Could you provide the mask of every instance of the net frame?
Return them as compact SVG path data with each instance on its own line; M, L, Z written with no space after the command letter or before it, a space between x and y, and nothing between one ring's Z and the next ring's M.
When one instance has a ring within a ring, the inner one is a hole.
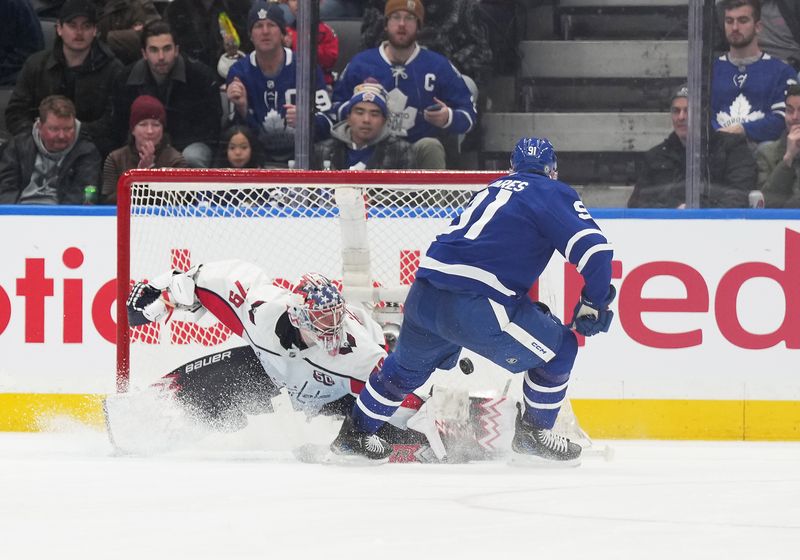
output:
M118 250L117 269L117 361L116 384L118 392L127 392L130 382L130 354L131 330L128 326L125 304L131 279L131 229L132 196L134 185L140 184L163 183L185 185L188 192L201 192L204 185L235 185L239 190L251 186L255 188L278 185L291 189L312 185L316 188L330 186L337 188L349 186L364 188L372 186L393 189L409 188L418 190L422 187L435 189L478 190L505 173L501 172L408 171L307 171L291 170L171 169L167 170L130 170L121 176L118 183L117 228L117 246ZM359 301L376 300L389 294L396 298L402 296L404 291L389 291L358 295ZM353 298L353 294L346 292L346 297ZM464 204L450 207L460 209ZM196 206L195 201L185 207Z

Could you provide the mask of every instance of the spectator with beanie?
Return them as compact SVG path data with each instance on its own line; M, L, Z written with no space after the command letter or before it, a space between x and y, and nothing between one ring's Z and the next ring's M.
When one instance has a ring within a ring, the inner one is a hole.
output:
M231 119L238 124L247 124L257 135L264 148L268 163L283 166L294 157L294 128L296 120L296 62L294 52L283 45L286 28L283 12L277 4L256 0L248 15L248 27L254 50L248 56L237 61L229 70L227 82L227 96L234 108ZM329 136L331 123L324 113L332 107L321 70L317 66L316 75L316 94L315 134L318 140Z
M187 166L183 156L168 143L168 139L164 132L166 125L166 110L159 100L151 96L143 95L136 98L131 107L129 123L130 135L128 145L111 152L106 159L103 169L102 201L107 204L116 204L117 196L117 182L124 171L131 169L168 168L181 168Z
M385 126L388 114L386 91L380 84L368 81L356 87L354 94L349 101L346 108L345 121L339 123L333 127L330 139L317 143L315 147L316 167L326 160L330 161L332 169L410 169L414 167L411 146L407 141L391 135Z
M389 113L388 126L392 134L402 137L412 143L417 166L421 169L444 169L446 165L444 147L438 136L442 134L464 135L474 126L477 116L472 97L463 78L445 57L421 47L416 41L418 30L424 22L425 11L421 0L387 0L384 11L385 27L388 39L378 47L357 54L345 69L335 87L333 97L338 119L343 119L355 87L373 76L388 92L387 98Z
M182 152L189 167L203 168L211 165L222 117L218 78L212 70L201 62L183 56L168 23L158 20L149 24L142 29L140 60L125 70L118 80L114 96L114 128L117 135L117 145L122 144L127 133L130 108L134 99L141 95L148 95L158 98L167 109L167 130L173 147Z
M686 139L688 132L688 89L684 84L674 93L670 108L673 131L665 141L646 152L643 163L640 168L634 190L628 202L628 207L671 208L685 208L686 192ZM709 139L707 166L707 175L703 179L705 185L700 195L701 208L742 208L748 206L748 192L755 188L757 170L754 158L744 136L713 131Z
M81 123L75 116L76 112L74 104L64 96L47 96L39 105L39 116L29 131L16 135L10 145L4 150L0 164L0 204L82 204L86 185L98 185L101 156L91 142L80 138Z
M113 83L123 66L104 45L96 39L96 10L91 0L67 0L60 9L56 30L58 36L52 50L38 52L27 60L21 71L6 110L6 121L9 131L15 134L29 132L37 115L38 106L44 98L54 94L63 95L71 100L76 108L76 118L81 121L81 135L95 143L101 153L106 153L112 148L111 125L111 94Z

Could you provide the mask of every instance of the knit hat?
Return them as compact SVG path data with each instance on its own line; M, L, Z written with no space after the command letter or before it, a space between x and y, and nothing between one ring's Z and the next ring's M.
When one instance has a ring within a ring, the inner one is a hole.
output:
M62 6L58 15L58 21L62 23L68 22L77 17L82 16L86 17L89 22L95 24L97 23L97 14L95 6L90 0L67 0Z
M164 106L157 98L147 95L141 95L135 99L131 106L129 124L131 131L137 124L146 119L153 119L158 120L164 127L166 124L166 112Z
M269 19L275 23L280 29L283 35L286 33L286 24L282 10L276 3L268 3L264 0L257 0L250 9L248 15L248 31L250 32L257 21Z
M688 97L688 85L686 84L682 84L678 89L674 91L672 96L671 97L671 101L673 101L677 98L682 97Z
M372 78L368 78L364 83L357 85L354 89L354 93L347 105L345 113L348 115L352 107L361 102L368 102L377 105L385 118L388 114L387 99L387 93L383 86Z
M424 15L425 11L421 0L389 0L386 2L384 14L387 18L394 12L402 10L408 11L416 16L421 25L424 21Z

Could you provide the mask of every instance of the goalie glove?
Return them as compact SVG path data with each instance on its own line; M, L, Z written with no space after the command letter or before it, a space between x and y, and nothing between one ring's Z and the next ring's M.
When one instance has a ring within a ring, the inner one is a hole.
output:
M592 336L601 332L608 332L614 313L610 310L608 306L616 297L616 290L612 284L605 302L597 304L589 300L582 294L581 297L574 310L572 327L580 334L584 336Z
M165 302L161 297L161 290L150 285L138 281L134 286L126 302L129 326L134 327L161 320L169 314L169 310Z

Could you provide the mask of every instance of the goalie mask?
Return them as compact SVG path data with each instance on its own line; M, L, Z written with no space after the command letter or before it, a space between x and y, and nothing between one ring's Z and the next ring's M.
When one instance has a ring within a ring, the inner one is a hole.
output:
M292 325L307 332L331 355L337 355L343 342L345 303L341 294L328 278L318 273L310 273L302 276L293 292L302 298L302 304L291 306L288 311L290 321Z

